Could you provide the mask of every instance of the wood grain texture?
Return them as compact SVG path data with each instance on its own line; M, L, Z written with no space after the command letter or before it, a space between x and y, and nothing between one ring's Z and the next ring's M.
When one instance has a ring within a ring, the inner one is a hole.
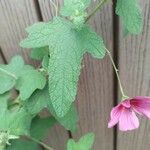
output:
M26 37L26 35L25 28L30 25L34 23L39 21L38 13L36 8L37 0L0 0L0 45L4 54L5 54L6 59L9 61L11 57L17 54L22 54L25 59L27 63L36 65L37 63L38 62L31 61L28 56L29 52L29 50L23 50L23 49L19 47L19 43L22 39ZM64 147L68 138L67 132L59 126L60 127L56 126L50 131L49 136L50 137L46 140L48 144L55 148L57 150L62 150L64 149L60 147Z
M0 64L3 64L4 62L3 58L0 53Z
M141 3L142 8L144 17L144 27L143 31L141 35L133 36L129 36L124 39L123 38L121 34L120 39L120 46L119 50L120 56L119 54L120 62L120 72L121 78L123 81L124 86L126 90L125 90L128 95L132 97L138 95L145 95L150 96L150 41L149 43L150 37L150 1L143 0ZM150 122L147 118L142 118L140 121L140 126L139 130L137 130L127 133L118 132L117 145L117 150L149 150L150 148Z
M43 21L49 21L53 18L52 17L56 15L56 11L55 11L54 7L50 1L51 0L38 0L39 2L40 7L43 19L45 20ZM57 0L58 4L58 11L60 7L63 3L63 0Z
M10 60L11 57L17 54L22 54L27 62L29 63L32 61L29 61L28 54L29 50L23 50L23 49L19 47L19 42L22 41L20 40L26 36L25 29L28 26L38 21L38 18L36 12L35 5L33 0L1 0L0 3L0 21L1 19L0 26L0 45L5 56L7 60Z
M109 117L109 113L113 103L113 79L112 68L110 63L107 57L103 60L97 60L86 54L83 64L84 65L79 83L79 87L77 99L77 105L79 113L80 119L79 128L77 133L72 133L74 138L77 139L87 132L94 132L96 135L96 141L93 150L113 150L113 130L107 129L107 122ZM104 40L109 49L112 50L113 45L112 22L112 6L110 2L101 12L97 14L94 18L90 20L91 25L95 28L98 33L104 37ZM46 21L50 20L55 13L52 5L49 0L39 0L39 2L43 18ZM59 0L59 6L64 2L61 0Z
M112 107L113 103L113 74L112 67L110 63L109 59L107 56L102 60L95 59L88 55L86 55L84 60L83 63L83 67L79 83L79 86L77 100L77 105L80 119L78 132L73 134L73 137L77 139L83 135L88 132L94 132L96 136L95 139L95 143L93 149L94 150L113 150L113 129L108 129L107 126L108 121L109 117L109 113ZM90 20L90 24L94 27L97 33L102 36L108 49L112 52L113 46L113 40L112 9L112 5L113 4L109 3L102 8L100 12L99 12Z

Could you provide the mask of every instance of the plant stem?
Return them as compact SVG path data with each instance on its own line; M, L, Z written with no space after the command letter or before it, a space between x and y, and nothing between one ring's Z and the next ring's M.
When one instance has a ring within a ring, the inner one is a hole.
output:
M45 149L50 150L55 150L44 143L34 138L30 137L28 138L35 142L39 144L45 148Z
M106 49L106 51L110 59L116 74L118 82L122 96L122 100L126 99L127 98L129 97L125 95L121 81L118 73L118 70L112 57L110 51Z
M57 4L54 4L56 3L52 0L50 0L50 1L54 7L55 8L56 16L57 18L58 12L58 8ZM58 3L58 2L57 1L57 3Z
M101 0L94 9L91 13L92 14L88 14L90 15L86 18L85 22L87 22L94 14L95 16L95 14L102 6L107 0Z
M13 74L1 68L0 67L0 71L12 77L16 80L17 80L17 77Z

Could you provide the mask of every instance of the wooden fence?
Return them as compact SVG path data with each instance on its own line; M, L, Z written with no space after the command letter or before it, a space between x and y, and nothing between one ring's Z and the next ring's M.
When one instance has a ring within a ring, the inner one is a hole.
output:
M76 103L80 117L79 127L77 133L72 133L72 135L76 140L82 135L89 131L93 131L96 135L96 139L93 150L150 150L150 121L142 118L139 130L123 133L117 130L109 129L107 128L107 124L111 107L117 102L119 95L118 89L111 64L107 56L102 60L93 59L87 54L84 59L84 67L81 74L77 99ZM141 0L142 11L144 18L144 28L142 33L137 36L129 36L123 39L120 23L118 19L114 14L114 7L113 2L109 1L90 21L90 23L95 29L103 37L108 49L114 54L114 57L120 71L120 75L126 90L129 96L142 95L150 95L150 22L150 0ZM17 54L22 54L28 64L34 63L36 66L36 62L31 61L28 57L29 50L23 50L19 47L19 43L22 38L26 37L25 28L34 23L40 21L46 21L50 20L54 13L54 11L50 3L50 0L0 0L0 46L1 50L0 57L0 63L7 63L11 57ZM57 150L66 150L66 142L69 137L68 133L60 126L56 125L50 132L46 142ZM60 6L63 0L59 0L59 4Z

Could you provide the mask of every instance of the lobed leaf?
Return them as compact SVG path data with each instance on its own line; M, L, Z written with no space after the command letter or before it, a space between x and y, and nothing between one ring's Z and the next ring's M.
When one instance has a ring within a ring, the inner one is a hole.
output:
M32 117L32 116L27 113L23 108L17 108L14 110L8 110L7 101L9 98L9 96L7 92L6 94L0 95L0 121L1 119L0 127L0 131L3 132L7 132L13 135L28 135L29 133L30 125Z
M18 90L19 90L21 99L24 100L30 97L33 92L37 89L43 89L46 83L46 79L41 72L40 72L36 70L31 66L27 65L25 65L23 60L21 56L15 56L8 65L0 65L0 82L1 80L0 87L0 94L2 94L10 90L14 87Z
M86 8L87 8L91 1L92 0L64 0L64 6L62 6L61 11L60 10L61 15L66 16L72 16L79 15L84 12Z
M78 117L77 112L74 106L72 105L70 109L67 114L63 117L59 118L56 114L51 102L50 100L49 102L49 95L48 86L46 86L43 90L39 90L35 91L31 97L26 101L25 100L23 104L26 109L31 115L35 115L39 113L42 109L47 108L48 108L48 109L58 122L68 130L75 131L76 131L77 127Z
M93 133L89 133L85 135L86 136L81 137L79 141L77 142L76 142L72 139L68 141L67 148L67 150L90 150L91 149L94 142L94 134Z
M56 122L56 121L53 117L41 118L38 116L36 117L32 120L30 134L30 136L38 140L43 140L48 132L48 131Z
M117 14L121 17L124 27L126 31L126 33L129 32L135 34L141 33L140 32L142 31L142 24L143 24L141 11L139 6L138 4L138 0L117 0L116 13Z
M59 17L55 17L52 22L34 25L28 29L30 35L26 39L21 42L21 46L29 48L42 47L49 45L49 49L50 49L49 53L50 55L48 71L49 75L49 90L50 104L51 102L56 113L59 118L65 116L70 109L72 103L75 99L76 94L77 90L77 84L79 77L82 59L85 52L91 53L94 57L101 58L105 57L105 47L101 38L85 24L80 30L76 29L75 25L69 21ZM43 39L45 40L43 44Z

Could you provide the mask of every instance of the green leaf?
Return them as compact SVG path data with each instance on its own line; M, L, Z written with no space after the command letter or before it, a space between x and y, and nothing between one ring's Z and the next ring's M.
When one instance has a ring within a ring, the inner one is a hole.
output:
M64 6L61 7L61 11L60 12L62 16L69 16L70 18L70 20L72 20L77 29L81 29L84 26L85 20L87 16L86 8L87 8L91 1L92 0L65 0L64 2Z
M91 0L64 0L64 6L62 7L60 13L61 11L61 15L66 16L73 16L77 15L75 16L82 14L88 6L90 4Z
M67 150L91 150L92 146L94 142L94 134L93 133L89 133L87 134L81 138L80 139L78 142L76 142L73 140L72 139L68 141L67 148Z
M27 30L30 31L28 38L27 38L21 42L21 46L29 48L40 47L49 45L50 51L50 57L48 70L49 74L49 90L50 100L58 117L63 117L69 110L73 101L74 102L77 90L77 82L78 82L83 54L87 52L91 53L94 57L101 58L105 57L105 47L101 38L93 31L86 24L81 30L77 30L75 26L70 22L57 16L52 22L34 25ZM43 42L44 39L44 44ZM44 25L45 24L45 28Z
M138 4L138 0L117 0L116 14L118 14L121 18L124 26L127 31L131 33L136 34L140 33L142 30L143 23L142 18L142 16L140 8Z
M2 72L2 74L0 70L0 72L0 94L2 94L12 89L14 86L16 82L16 79Z
M30 130L31 137L32 137L38 140L43 140L48 132L48 131L56 122L56 121L53 117L41 118L38 116L34 118L31 125L31 132Z
M7 109L8 105L7 107L7 102L9 98L9 96L6 92L6 94L0 95L0 121L1 119L0 127L0 131L4 132L8 131L7 132L13 135L28 135L29 133L30 125L32 117L22 108L18 108L14 110L9 110Z
M46 70L48 70L49 62L49 58L46 54L46 56L44 56L42 63L42 67Z
M38 144L35 143L35 142L24 140L18 139L20 140L14 140L10 143L12 144L5 149L7 150L38 150Z
M53 29L51 28L52 24L51 22L47 23L42 22L40 23L36 23L30 27L29 27L26 29L29 34L28 38L27 38L22 41L21 40L20 46L26 48L39 48L44 47L50 45L48 44L49 42L49 38L50 34L51 36L55 33L55 29L53 27Z
M36 89L43 89L46 83L46 80L42 73L36 70L32 70L34 69L30 70L30 69L28 70L29 69L22 71L21 75L17 82L16 87L16 89L20 91L20 96L22 100L25 100L29 98Z
M48 56L49 52L49 51L48 47L42 47L40 48L36 48L32 49L31 54L31 58L38 60L44 60L42 59L46 56Z
M42 73L36 70L31 66L27 65L25 65L23 60L21 56L16 56L11 60L10 64L6 65L0 65L0 82L1 80L0 89L0 94L2 94L8 91L14 87L14 85L16 89L19 90L21 99L24 100L30 97L33 92L37 89L43 89L46 83L46 79Z
M16 83L16 79L17 80L21 69L23 68L24 64L23 59L19 56L14 57L11 61L10 64L6 65L0 64L0 94L2 94L12 89Z
M67 129L67 130L76 131L77 127L78 117L77 112L74 106L72 105L70 109L67 114L63 117L59 118L56 114L51 102L50 100L49 102L49 97L48 86L47 86L42 90L36 90L30 98L26 101L25 100L23 104L26 109L31 115L35 115L37 114L43 109L47 107L48 107L48 108L51 113L59 123Z

